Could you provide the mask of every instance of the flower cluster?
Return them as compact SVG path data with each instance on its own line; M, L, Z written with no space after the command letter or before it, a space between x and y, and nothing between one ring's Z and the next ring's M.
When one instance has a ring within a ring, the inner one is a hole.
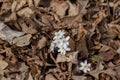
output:
M60 54L65 54L67 52L65 51L70 51L70 48L68 47L69 45L69 41L70 37L69 36L65 37L64 34L65 34L64 31L60 30L61 31L55 32L54 36L55 35L52 42L50 46L50 51L54 52L54 48L58 48L58 52L62 53Z
M85 61L80 63L81 67L78 69L82 70L85 74L86 73L91 70L90 69L91 64L86 62L88 61L86 59Z

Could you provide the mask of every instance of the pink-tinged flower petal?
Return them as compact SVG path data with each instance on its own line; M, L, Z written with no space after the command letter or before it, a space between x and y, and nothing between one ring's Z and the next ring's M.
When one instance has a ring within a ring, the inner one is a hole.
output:
M87 73L87 70L85 69L82 71L85 73Z
M84 63L82 62L79 64L82 66L84 66Z
M82 70L85 68L81 67L78 69Z

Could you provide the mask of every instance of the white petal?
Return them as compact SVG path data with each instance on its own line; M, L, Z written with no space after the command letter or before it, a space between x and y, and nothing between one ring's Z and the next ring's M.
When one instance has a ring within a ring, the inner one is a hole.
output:
M70 38L68 35L66 38L67 42Z
M92 66L90 65L92 64L88 64L88 67Z
M81 67L78 69L82 70L85 68Z
M90 71L90 68L88 68L87 71Z
M79 64L82 66L84 66L84 63L82 62Z
M87 70L85 69L82 71L85 73L87 73Z
M87 65L87 60L85 60L84 63L85 64Z

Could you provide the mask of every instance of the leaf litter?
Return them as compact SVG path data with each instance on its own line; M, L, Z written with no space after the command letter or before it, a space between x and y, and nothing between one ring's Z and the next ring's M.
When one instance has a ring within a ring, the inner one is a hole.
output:
M120 18L119 20L120 14L120 0L0 0L0 80L104 80L120 80ZM70 51L68 51L64 54L57 53L57 47L52 53L50 50L50 46L54 36L55 31L56 32L60 30L64 30L65 34L63 35L71 37L67 44L69 44ZM80 67L79 63L84 63L82 62L86 60L91 64L89 72L85 73L79 69Z

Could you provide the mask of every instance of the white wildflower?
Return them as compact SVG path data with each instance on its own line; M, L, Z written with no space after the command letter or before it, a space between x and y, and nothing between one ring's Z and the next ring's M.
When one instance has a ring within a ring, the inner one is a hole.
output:
M65 54L67 50L68 51L71 51L69 50L71 49L66 46L61 46L58 50L58 52L62 53L60 54Z
M61 30L57 32L55 32L55 35L53 39L56 40L54 39L58 39L63 38L65 33L63 33L65 32Z
M81 67L78 69L82 70L85 74L86 73L91 70L90 69L91 64L86 62L88 61L86 59L85 61L80 63Z
M62 53L60 54L65 54L67 52L65 51L70 51L70 48L68 47L69 45L69 41L70 37L69 36L65 37L64 34L65 34L64 31L60 30L61 31L55 32L55 35L52 42L50 47L50 51L54 52L54 48L58 48L58 52Z
M70 37L68 35L66 38L62 38L60 41L60 45L59 43L58 47L61 46L65 46L69 45L69 41Z

